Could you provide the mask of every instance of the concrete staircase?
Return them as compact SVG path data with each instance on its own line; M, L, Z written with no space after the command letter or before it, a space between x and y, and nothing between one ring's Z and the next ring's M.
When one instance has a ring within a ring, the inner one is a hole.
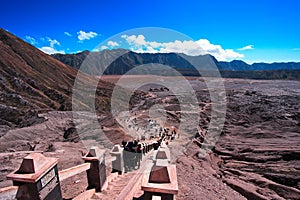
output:
M112 173L107 179L108 185L106 189L100 193L96 193L90 190L85 192L86 196L83 193L74 199L77 200L99 199L104 200L126 200L139 199L139 197L143 195L143 191L141 189L141 183L145 170L150 170L153 164L153 158L154 152L153 150L147 154L142 160L140 169L128 172L122 175L118 175L118 173Z
M127 185L129 182L137 173L136 171L131 171L133 172L129 172L122 175L118 175L108 183L108 185L107 189L100 193L95 193L92 197L91 199L100 199L105 200L120 199L117 197L119 197L121 193Z
M140 169L131 171L120 175L118 173L114 173L110 174L107 178L107 187L100 193L96 193L95 190L90 190L86 191L75 198L75 200L86 200L91 199L98 200L96 199L109 200L142 200L144 192L141 188L142 183L142 179L145 173L150 171L154 163L154 160L158 152L158 151L152 150L143 158ZM166 145L165 151L169 159L170 151ZM152 200L153 199L162 199L158 196L153 196Z

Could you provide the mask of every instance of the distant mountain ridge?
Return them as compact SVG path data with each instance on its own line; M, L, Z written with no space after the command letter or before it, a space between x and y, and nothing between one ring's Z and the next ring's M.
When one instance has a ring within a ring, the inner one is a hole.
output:
M89 70L92 73L97 73L97 68L101 67L105 61L109 58L109 56L117 53L122 55L112 62L110 66L114 68L109 70L108 69L107 74L122 74L126 71L136 66L144 64L153 63L161 64L170 66L176 69L189 69L195 67L199 69L209 69L213 65L217 67L221 71L246 71L285 70L300 70L300 63L295 62L279 63L254 63L250 65L243 61L239 60L234 60L230 62L221 61L217 61L213 56L209 55L189 56L184 54L172 53L138 53L130 51L123 49L114 49L112 50L106 50L98 52L93 52L85 51L75 54L53 54L52 57L56 58L62 62L78 69L81 65L87 56L94 57L95 61L94 69Z

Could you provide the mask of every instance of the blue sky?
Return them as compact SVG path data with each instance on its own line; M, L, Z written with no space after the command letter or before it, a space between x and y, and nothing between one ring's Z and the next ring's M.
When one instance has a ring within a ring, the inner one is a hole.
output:
M199 53L211 53L219 60L231 60L236 59L243 60L249 63L256 62L275 62L300 61L300 17L299 13L300 7L300 0L242 0L238 1L224 0L173 1L161 0L142 1L144 0L113 1L105 0L101 1L55 0L1 0L0 26L48 53L55 52L73 53L87 49L92 51L100 42L106 41L98 49L127 48L142 52L156 52L181 51L188 54L195 55ZM112 36L124 31L142 27L160 27L174 30L189 36L193 41L182 38L171 37L167 34L152 35L148 32L135 31L130 34L121 34L111 40ZM193 50L194 44L201 46L202 50Z

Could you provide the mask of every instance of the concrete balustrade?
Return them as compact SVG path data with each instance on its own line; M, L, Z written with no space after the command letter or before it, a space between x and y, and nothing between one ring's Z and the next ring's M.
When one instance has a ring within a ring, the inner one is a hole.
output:
M106 174L105 155L105 150L100 150L97 146L96 148L95 146L90 148L89 152L84 156L83 155L83 159L86 163L90 163L91 165L90 169L87 170L88 188L89 189L95 188L96 192L101 192L106 186L107 188L107 183L106 178L107 180Z
M13 180L13 186L0 189L0 199L33 200L62 200L62 196L60 184L60 181L85 171L87 172L88 188L92 188L99 192L106 188L107 183L104 151L92 146L88 153L82 158L86 163L66 169L59 172L57 167L58 159L46 157L40 153L32 153L25 157L24 157L20 168L7 175L7 179Z
M6 176L7 178L13 181L13 186L18 186L18 190L15 198L19 200L61 200L62 196L61 191L57 165L58 159L54 158L50 158L46 157L39 153L32 153L24 158L22 163L19 169Z
M32 153L25 157L24 157L20 168L9 174L7 178L13 181L13 186L5 188L0 188L0 199L6 198L6 199L29 200L62 200L60 181L69 178L82 172L86 171L88 183L88 190L81 196L90 196L95 192L100 192L106 189L108 182L106 173L105 156L105 151L93 146L88 153L82 157L85 163L60 171L57 169L58 159L46 157L40 153ZM109 153L115 158L112 162L112 168L120 173L118 174L124 174L124 149L119 145L115 145ZM142 156L144 153L144 156L153 149L153 141L141 143L141 153L137 159L142 160ZM170 175L171 179L174 175Z

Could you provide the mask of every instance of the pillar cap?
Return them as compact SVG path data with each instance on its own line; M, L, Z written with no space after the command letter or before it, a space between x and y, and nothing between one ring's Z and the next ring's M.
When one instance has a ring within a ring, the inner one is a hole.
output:
M104 155L105 154L105 150L101 150L100 148L96 146L92 146L87 154L82 157L84 160L88 161L92 161L101 160L101 159Z
M110 152L110 154L115 155L121 154L123 150L123 149L118 143L116 146L115 144L113 148Z
M21 165L20 168L7 175L7 179L13 180L14 181L25 182L34 183L41 179L43 175L44 175L55 166L58 162L58 158L54 158L46 157L43 154L39 153L32 153L25 157L24 157Z
M168 165L167 168L168 174L170 179L170 183L149 183L149 178L150 172L146 173L143 177L141 189L144 191L159 193L166 194L178 194L178 182L177 178L176 165Z

